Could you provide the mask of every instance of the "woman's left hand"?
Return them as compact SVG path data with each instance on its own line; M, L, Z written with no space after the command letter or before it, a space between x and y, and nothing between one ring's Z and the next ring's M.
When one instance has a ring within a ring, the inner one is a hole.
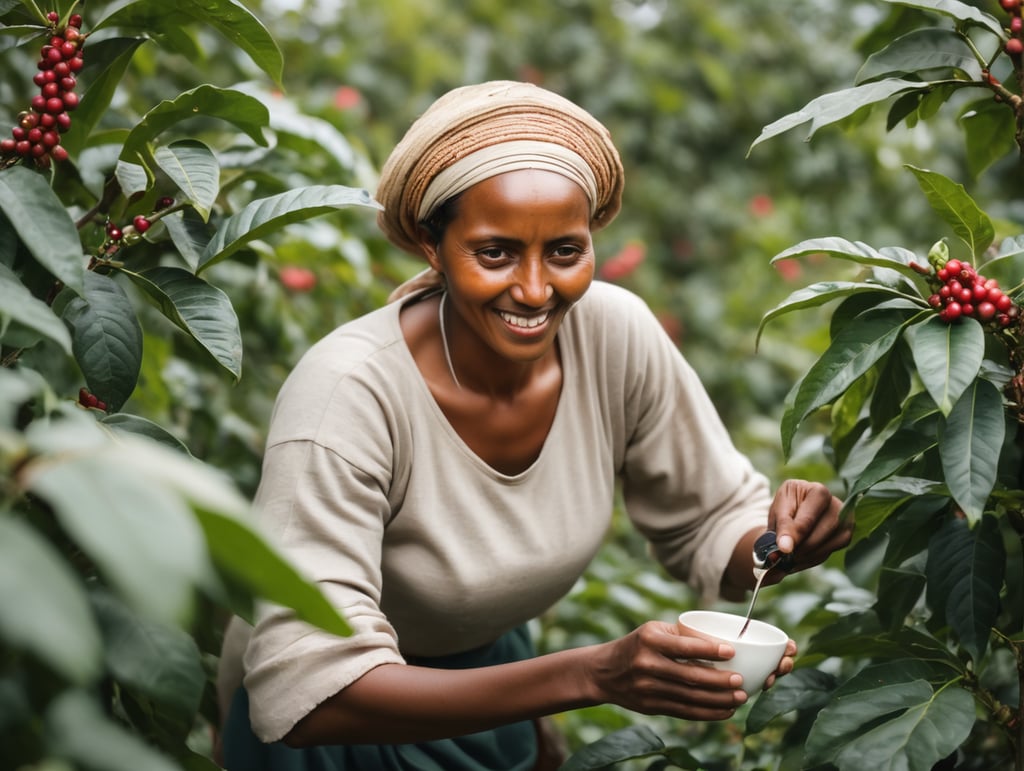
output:
M797 653L797 646L794 640L790 639L787 644L785 652L775 672L769 676L764 686L765 689L772 687L778 678L788 674L793 671L795 657Z
M834 552L847 546L851 541L854 525L852 517L839 518L842 501L834 496L825 485L801 480L786 480L778 489L769 510L768 529L776 531L776 541L782 552L793 553L793 570L802 570L822 563Z

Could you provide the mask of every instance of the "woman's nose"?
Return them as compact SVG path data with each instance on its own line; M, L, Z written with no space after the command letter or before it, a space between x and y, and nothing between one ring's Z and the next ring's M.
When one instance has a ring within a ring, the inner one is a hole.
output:
M511 296L517 302L526 306L539 307L545 304L553 294L553 289L548 279L547 272L540 261L527 260L522 263L516 272L515 278L511 291Z

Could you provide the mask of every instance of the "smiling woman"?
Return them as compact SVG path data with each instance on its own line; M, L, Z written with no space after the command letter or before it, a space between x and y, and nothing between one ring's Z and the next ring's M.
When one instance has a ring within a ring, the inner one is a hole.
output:
M594 279L593 233L616 216L623 186L622 166L606 129L589 114L554 93L526 84L497 82L459 88L438 100L410 129L381 171L379 225L395 244L425 259L429 267L397 290L388 305L337 328L311 348L288 378L275 404L256 504L271 538L299 564L348 619L355 633L345 639L314 629L278 606L261 607L254 628L236 619L226 635L220 679L226 768L342 771L441 768L451 771L557 768L561 759L540 719L556 712L602 703L691 720L726 720L747 698L740 675L692 662L732 657L731 646L685 633L674 625L651 620L621 639L537 657L525 625L568 593L604 541L620 484L626 511L665 568L710 599L722 594L736 599L753 585L752 541L770 525L799 570L819 563L850 538L837 516L841 504L822 485L790 480L772 497L765 478L735 449L697 377L639 296ZM790 642L776 675L790 671L796 647Z

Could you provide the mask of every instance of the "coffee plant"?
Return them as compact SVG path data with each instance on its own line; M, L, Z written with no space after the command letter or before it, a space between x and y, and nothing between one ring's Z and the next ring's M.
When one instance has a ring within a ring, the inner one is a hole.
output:
M821 431L845 501L844 516L855 517L855 538L844 562L864 590L827 596L799 625L808 637L794 671L757 699L745 718L748 736L782 724L785 731L777 751L780 767L856 771L867 769L1024 769L1024 315L1024 240L1019 223L990 217L963 186L941 172L907 164L942 229L925 247L877 246L837 236L808 239L774 255L773 264L823 256L856 266L850 278L816 282L793 293L763 316L757 339L775 319L799 311L831 309L828 346L790 391L781 425L782 448L788 456L801 436ZM963 166L972 178L1007 167L1009 197L1019 194L1024 148L1024 38L1021 0L966 3L953 0L884 1L891 11L866 39L879 45L864 61L853 87L820 96L763 129L750 148L809 123L808 141L825 126L868 127L870 113L886 106L886 130L938 121L952 111L964 138ZM628 759L649 769L718 767L716 758L697 759L683 747L671 746L646 726L630 726L587 747L571 758L565 769L609 768Z
M818 628L802 658L803 667L759 701L747 725L756 730L777 716L796 711L804 767L871 768L1024 768L1024 561L1024 326L1019 308L1024 299L1024 242L1019 223L992 220L962 186L939 172L907 165L947 233L938 232L934 245L926 251L827 237L804 241L774 256L775 262L819 253L859 266L853 278L815 283L796 292L764 316L762 328L780 315L834 302L828 347L792 390L782 422L782 444L787 453L802 426L829 424L827 450L845 487L846 513L856 519L856 540L846 559L849 569L870 575L871 596L839 613L824 606L812 615ZM1010 174L1019 179L1024 141L1021 3L1015 0L970 5L952 0L891 3L900 8L886 31L897 36L866 59L855 87L823 96L765 128L754 144L809 122L812 132L888 104L887 127L938 119L954 108L964 132L967 166L976 175L1012 154Z
M378 206L361 186L314 184L300 173L273 175L275 147L342 145L318 119L274 115L266 95L281 82L282 54L261 21L235 0L95 2L0 0L0 122L6 123L0 149L0 748L2 768L213 769L209 726L217 720L211 683L220 625L229 612L247 616L259 598L283 603L311 622L345 635L348 624L252 526L244 492L191 448L179 425L160 423L161 366L170 367L172 348L191 365L233 385L242 379L243 329L231 299L215 277L231 279L230 263L251 267L290 226L347 209L371 211ZM134 66L154 46L166 57L195 58L200 36L219 32L269 87L194 82L135 111L144 92L129 86L154 75L144 58L141 79Z

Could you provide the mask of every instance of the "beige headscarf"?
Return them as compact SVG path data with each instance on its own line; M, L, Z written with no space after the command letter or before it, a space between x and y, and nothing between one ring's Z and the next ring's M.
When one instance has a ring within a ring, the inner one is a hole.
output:
M389 240L406 251L422 257L418 239L419 223L433 212L441 203L484 179L518 168L541 168L562 174L582 186L591 202L593 231L607 225L619 211L624 180L622 162L606 128L585 110L561 96L533 84L510 81L493 81L454 89L436 100L412 125L384 164L375 198L385 207L378 215L378 224ZM393 298L423 286L438 283L439 278L428 270L398 288Z

